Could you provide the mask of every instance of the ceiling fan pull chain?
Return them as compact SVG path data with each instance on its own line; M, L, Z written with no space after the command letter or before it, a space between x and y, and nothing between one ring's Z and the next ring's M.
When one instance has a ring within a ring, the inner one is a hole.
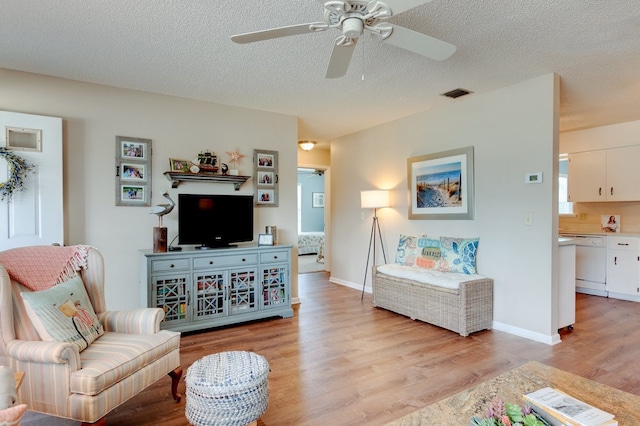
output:
M361 81L364 82L365 80L365 38L364 33L361 37L362 41L361 46L362 44L362 72Z

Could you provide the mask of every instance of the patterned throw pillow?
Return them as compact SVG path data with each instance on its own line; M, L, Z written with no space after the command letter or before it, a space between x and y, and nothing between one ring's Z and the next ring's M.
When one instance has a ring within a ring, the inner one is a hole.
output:
M395 263L403 265L412 266L415 264L416 257L417 251L417 242L418 238L414 236L410 236L401 234L399 240L398 247L396 253Z
M442 253L442 261L439 265L438 270L445 272L455 272L467 274L476 274L476 261L479 239L475 238L467 239L459 238L441 237L440 241Z
M42 340L49 341L69 342L78 345L80 352L87 347L105 332L93 309L83 283L78 275L69 280L45 290L33 292L21 292L27 313Z
M436 269L441 261L441 247L440 240L436 239L431 239L424 237L419 237L417 243L418 250L415 262L415 266L427 269Z

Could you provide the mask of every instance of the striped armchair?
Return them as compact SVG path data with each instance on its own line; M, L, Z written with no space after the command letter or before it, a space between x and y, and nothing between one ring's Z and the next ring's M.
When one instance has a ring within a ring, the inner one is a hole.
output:
M19 402L28 405L29 410L80 421L84 424L106 424L105 415L168 373L171 378L171 390L173 398L177 403L181 399L176 390L182 374L179 351L180 333L159 329L164 313L161 309L149 308L110 312L106 310L104 296L104 267L102 255L95 248L88 248L86 259L87 267L81 270L80 274L95 312L104 326L104 334L82 351L73 343L41 340L26 312L20 292L32 291L11 278L4 266L0 264L0 356L8 357L14 370L25 372L24 380L19 391Z

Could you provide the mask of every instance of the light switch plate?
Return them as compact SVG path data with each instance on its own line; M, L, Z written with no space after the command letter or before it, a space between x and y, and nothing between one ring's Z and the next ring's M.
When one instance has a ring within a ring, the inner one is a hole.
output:
M531 212L525 212L524 223L527 226L532 226L533 224L533 213Z

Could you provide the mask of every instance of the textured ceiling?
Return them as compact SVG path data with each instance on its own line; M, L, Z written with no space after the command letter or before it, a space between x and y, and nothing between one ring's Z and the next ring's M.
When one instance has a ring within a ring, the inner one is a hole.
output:
M479 94L555 71L561 78L561 130L571 130L640 119L640 0L436 0L392 17L391 22L457 45L457 53L441 63L375 40L367 34L358 42L347 76L337 79L324 79L334 40L340 34L333 30L241 45L229 41L232 34L323 20L323 5L317 0L182 1L176 0L0 0L0 67L82 81L294 115L299 117L299 138L324 141L455 101L438 95L460 86Z

